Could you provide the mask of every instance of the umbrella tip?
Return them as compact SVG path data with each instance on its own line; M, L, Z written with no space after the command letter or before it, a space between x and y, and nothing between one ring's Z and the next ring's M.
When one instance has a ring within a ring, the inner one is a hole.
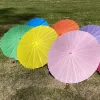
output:
M72 52L69 52L69 54L72 54Z

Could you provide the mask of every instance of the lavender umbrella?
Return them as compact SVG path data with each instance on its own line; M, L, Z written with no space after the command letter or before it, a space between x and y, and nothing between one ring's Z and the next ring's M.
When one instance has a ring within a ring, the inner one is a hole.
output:
M100 26L94 25L86 25L88 26L84 26L79 30L87 32L94 36L100 44Z
M85 31L89 33L95 37L97 40L99 44L100 42L100 26L94 25L86 25L88 26L84 26L79 30L84 31ZM100 63L97 70L100 74Z

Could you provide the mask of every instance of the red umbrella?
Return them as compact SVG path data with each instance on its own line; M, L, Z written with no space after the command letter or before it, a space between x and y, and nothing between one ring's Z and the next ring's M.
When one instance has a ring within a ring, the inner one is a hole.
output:
M79 27L77 23L72 20L61 20L59 21L52 26L55 30L59 36L67 32L75 30L79 30Z

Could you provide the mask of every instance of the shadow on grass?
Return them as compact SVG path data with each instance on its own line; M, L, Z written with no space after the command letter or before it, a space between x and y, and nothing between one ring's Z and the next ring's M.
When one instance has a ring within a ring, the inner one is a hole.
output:
M20 9L12 8L3 8L5 9L0 9L0 37L4 35L5 31L6 32L12 27L17 24L24 24L29 20L35 17L41 17L41 16L37 11L36 13L32 11L34 10L28 8L24 9L28 12L27 13L19 12L21 13L16 13L17 10L21 10Z
M39 95L35 95L36 88L35 90L34 87L30 87L32 86L25 88L17 90L15 95L13 96L11 100L37 100L36 97L37 96ZM38 91L38 90L37 89L37 91Z
M5 9L0 9L0 15L1 13L0 17L0 21L1 19L0 24L23 24L24 21L27 21L31 19L32 18L36 17L40 17L41 16L37 13L31 12L33 13L22 13L24 12L16 14L16 11L21 9L9 8L3 8ZM25 9L26 10L29 8Z
M53 89L48 88L36 87L29 86L29 87L24 88L17 90L15 95L11 97L11 100L87 100L80 95L81 94L75 93L74 92L74 91L68 89L68 90Z
M0 50L0 63L3 62L7 61L9 58L5 56L4 55L1 50L1 47Z

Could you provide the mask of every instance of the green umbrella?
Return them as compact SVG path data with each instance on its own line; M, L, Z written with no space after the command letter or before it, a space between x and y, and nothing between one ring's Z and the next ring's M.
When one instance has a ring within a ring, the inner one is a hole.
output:
M17 50L16 52L18 44L20 40L26 32L28 32L31 28L32 30L32 27L24 25L19 25L17 26L16 26L12 28L6 33L4 35L1 40L1 49L4 55L6 55L8 57L13 58L17 60L17 53L16 55Z

